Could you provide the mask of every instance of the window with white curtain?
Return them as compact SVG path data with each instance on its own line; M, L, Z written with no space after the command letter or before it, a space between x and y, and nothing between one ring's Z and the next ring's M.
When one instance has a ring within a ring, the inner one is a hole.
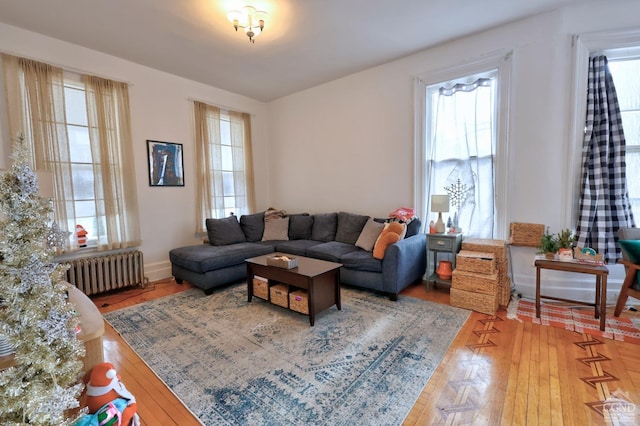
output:
M431 195L449 195L449 212L442 214L445 222L450 218L453 225L463 232L466 238L505 238L507 231L507 213L506 190L508 179L507 151L510 77L511 73L511 52L500 51L466 63L416 76L414 85L416 118L415 137L415 202L417 213L426 225L438 216L430 210Z
M616 89L622 120L626 144L626 164L627 188L634 218L640 217L640 179L636 179L640 174L640 81L638 77L640 73L640 53L631 57L615 58L615 52L609 60L608 65L613 78Z
M87 115L86 96L85 88L79 77L72 74L66 74L64 81L65 112L66 120L65 124L68 136L69 152L68 167L71 171L71 177L73 190L70 195L74 208L74 215L67 218L69 230L75 231L76 224L81 225L87 233L87 247L97 246L99 232L104 232L105 226L105 216L96 214L96 196L94 188L94 170L96 165L93 160L89 136L89 127Z
M195 112L196 146L198 159L197 170L198 178L197 182L199 201L197 205L197 219L196 232L200 233L206 231L206 218L222 218L233 214L239 217L244 214L252 213L254 209L254 196L251 145L251 127L250 114L227 110L200 102L194 101Z

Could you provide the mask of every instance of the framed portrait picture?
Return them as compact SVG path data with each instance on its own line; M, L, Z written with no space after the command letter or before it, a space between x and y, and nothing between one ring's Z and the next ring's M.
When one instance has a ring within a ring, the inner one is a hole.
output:
M178 143L164 142L151 140L147 140L148 163L149 169L149 186L184 186L183 153L183 145Z

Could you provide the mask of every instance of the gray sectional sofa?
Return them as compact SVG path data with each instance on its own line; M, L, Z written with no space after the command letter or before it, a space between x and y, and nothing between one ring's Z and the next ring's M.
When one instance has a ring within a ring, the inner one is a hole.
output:
M285 215L288 219L270 223L265 228L265 212L241 216L239 222L236 216L207 220L208 242L174 249L169 252L172 268L172 273L178 283L186 281L202 289L209 295L216 288L247 279L245 259L275 252L309 257L341 263L343 266L340 273L341 283L387 294L393 300L397 300L398 294L407 286L422 279L426 269L426 237L420 230L420 219L415 219L407 224L406 237L388 246L382 259L375 258L371 249L375 236L369 230L380 225L366 223L371 221L382 222L386 219L373 219L368 216L344 212L313 214L299 214ZM275 223L280 229L274 228Z

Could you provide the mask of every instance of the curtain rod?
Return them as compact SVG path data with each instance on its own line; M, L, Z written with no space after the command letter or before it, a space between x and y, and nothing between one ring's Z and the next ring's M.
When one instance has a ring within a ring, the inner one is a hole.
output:
M246 113L245 111L241 111L236 107L232 107L215 103L214 103L200 99L191 97L190 98L189 96L188 101L195 101L207 104L208 105L216 107L223 109L230 110L234 112L242 113ZM248 113L252 116L254 114Z
M56 67L60 68L64 71L66 71L80 74L84 74L106 79L121 83L127 84L129 86L134 86L134 84L128 81L124 81L120 79L115 78L103 75L77 68L66 66L48 61L43 60L27 56L10 51L0 49L0 52L14 56L47 64Z

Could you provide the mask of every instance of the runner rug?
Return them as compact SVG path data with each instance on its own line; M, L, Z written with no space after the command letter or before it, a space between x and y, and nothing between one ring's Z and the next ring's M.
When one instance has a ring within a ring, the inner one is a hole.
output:
M394 302L380 295L348 288L342 289L342 311L334 307L317 315L313 328L309 324L308 317L256 298L248 304L245 284L217 291L206 297L201 290L195 289L105 314L105 318L152 369L205 425L346 425L361 424L400 425L408 413L469 315L469 311L405 296Z
M520 320L555 327L606 338L633 343L640 344L640 332L639 321L634 321L628 318L620 317L615 317L608 311L604 332L599 329L600 325L599 319L594 318L594 307L563 306L541 302L541 318L536 318L535 301L516 299L509 304L509 318L516 318Z

